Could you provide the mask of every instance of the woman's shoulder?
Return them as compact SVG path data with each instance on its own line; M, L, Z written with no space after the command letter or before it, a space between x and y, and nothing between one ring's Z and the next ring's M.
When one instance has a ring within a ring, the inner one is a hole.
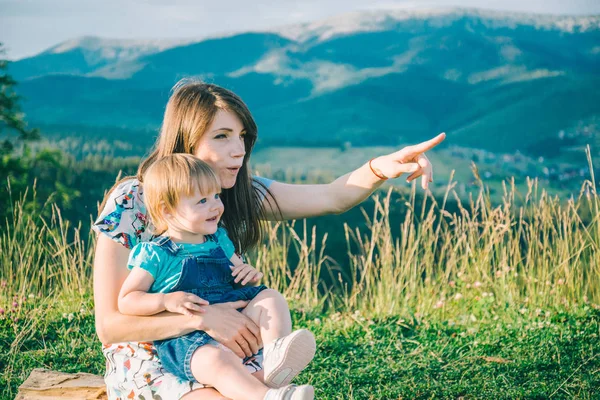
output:
M142 195L143 195L142 185L137 178L131 177L133 178L124 179L114 185L110 192L108 194L105 203L105 208L108 207L113 206L124 209L145 208Z
M268 188L274 181L271 179L256 175L251 176L252 182L255 187L264 187Z
M135 195L135 199L139 201L139 197L143 192L141 182L134 177L124 179L115 185L109 195L109 197L114 199L120 202L123 206L133 205L133 202L128 204L127 200L129 200L130 195ZM143 204L143 200L141 200Z
M126 179L116 184L112 190L108 195L104 205L92 227L98 233L107 234L110 238L131 249L136 244L143 241L148 241L152 238L146 213L146 208L144 203L142 186L138 179L133 178L131 179Z
M259 176L253 175L251 178L252 185L258 194L259 201L263 201L265 199L267 192L274 181L270 179Z

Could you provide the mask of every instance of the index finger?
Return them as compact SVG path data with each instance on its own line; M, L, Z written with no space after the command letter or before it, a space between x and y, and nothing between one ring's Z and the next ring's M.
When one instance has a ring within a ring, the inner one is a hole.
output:
M445 133L441 133L433 138L429 140L409 147L409 152L413 155L420 154L430 150L441 143L445 139L446 135Z

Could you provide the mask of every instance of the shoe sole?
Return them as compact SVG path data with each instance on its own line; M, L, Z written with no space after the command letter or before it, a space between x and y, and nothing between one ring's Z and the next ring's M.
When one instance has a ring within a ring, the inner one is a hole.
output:
M265 384L272 388L279 388L288 385L292 380L296 376L304 369L305 369L313 358L316 352L316 343L313 335L307 330L300 330L290 338L290 342L282 358L282 362L265 377ZM300 397L297 399L303 399L306 397Z

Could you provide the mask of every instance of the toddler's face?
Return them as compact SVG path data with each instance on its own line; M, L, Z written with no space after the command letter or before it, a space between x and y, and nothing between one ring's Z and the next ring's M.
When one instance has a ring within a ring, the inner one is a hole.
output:
M224 211L224 207L220 197L220 193L214 192L201 194L197 189L192 196L187 196L181 197L178 205L175 209L175 216L178 230L182 230L194 234L214 234L218 227L218 223Z

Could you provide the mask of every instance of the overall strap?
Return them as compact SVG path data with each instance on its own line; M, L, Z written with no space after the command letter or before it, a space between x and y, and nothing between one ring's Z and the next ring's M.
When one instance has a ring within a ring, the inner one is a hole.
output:
M174 256L175 255L180 251L180 249L169 237L165 236L159 236L152 241L161 247L161 248L169 253Z

